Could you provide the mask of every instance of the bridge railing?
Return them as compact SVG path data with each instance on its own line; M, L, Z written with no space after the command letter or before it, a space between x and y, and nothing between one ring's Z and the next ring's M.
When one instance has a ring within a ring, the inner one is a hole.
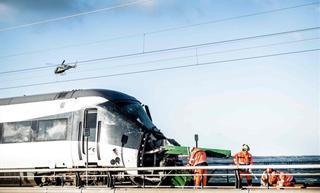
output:
M297 169L301 170L305 169L312 170L316 172L303 172L305 173L297 172L293 173L287 172L292 176L302 176L315 178L316 177L320 177L320 164L299 164L295 165L243 165L239 166L231 165L190 166L153 167L143 167L111 168L65 168L43 169L32 169L28 168L16 169L0 169L0 179L16 179L20 180L27 178L60 178L63 182L66 177L75 179L77 178L85 179L85 183L80 185L90 185L89 180L95 178L107 178L113 182L111 186L118 187L116 186L127 187L174 187L172 186L165 186L161 185L161 180L169 177L182 176L188 177L201 176L216 177L220 176L229 177L234 177L235 173L229 173L229 171L234 171L240 169L251 169L252 171L263 170L270 168L278 170L281 169ZM141 179L141 184L132 186L131 184L115 184L116 179L123 177L134 178L136 177ZM207 174L181 173L171 173L171 171L192 171L197 169L204 169L208 171L227 171L227 173L212 173L208 172ZM242 176L252 176L259 180L257 177L264 175L262 173L252 172L247 174L239 174ZM153 177L159 177L160 181L152 185L145 183ZM53 173L53 175L37 175L40 173ZM173 186L176 187L195 187L193 186ZM67 176L62 173L73 174ZM7 174L14 174L15 175L9 175Z

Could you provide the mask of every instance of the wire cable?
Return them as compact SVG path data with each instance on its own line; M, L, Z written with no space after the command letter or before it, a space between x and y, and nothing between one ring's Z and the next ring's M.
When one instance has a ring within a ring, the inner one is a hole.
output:
M256 59L272 57L288 55L295 54L306 53L311 52L320 51L320 47L315 49L303 50L288 52L257 56L240 58L226 60L214 61L212 62L198 63L186 65L175 66L163 68L159 68L143 70L127 72L97 76L86 77L82 78L78 78L66 80L56 81L52 81L37 83L31 84L27 84L15 86L5 87L0 87L0 90L4 90L20 88L39 86L46 85L56 84L69 82L73 82L85 80L99 79L103 78L112 77L123 76L137 74L147 73L151 72L164 71L178 69L194 67L206 66L214 64L233 62L239 61Z
M224 50L220 51L209 52L201 54L191 55L176 57L166 58L141 62L132 63L128 64L115 65L102 67L103 68L97 68L89 70L73 72L68 72L68 75L72 75L77 74L92 72L101 71L101 70L118 68L125 67L141 65L156 63L163 62L173 61L183 59L194 58L196 57L209 56L217 54L221 54L233 52L237 52L247 50L261 48L265 48L277 46L303 42L314 40L319 40L320 38L320 37L312 37L314 38L309 38L298 40L290 41L286 41L269 44L260 45L256 46L246 47L231 49ZM9 79L7 79L2 82L7 82L21 80L30 80L30 78L23 77L25 78L16 78L8 80ZM44 75L41 76L32 76L31 80L32 79L48 77L48 75L42 76Z
M138 52L129 54L119 55L100 58L90 59L86 60L76 61L78 66L84 65L85 63L89 63L93 62L100 61L115 59L130 57L145 55L158 53L174 51L184 49L189 49L199 47L209 46L218 44L222 44L234 42L247 40L254 39L269 37L294 33L301 32L311 31L320 29L320 27L313 27L311 28L306 28L288 31L279 32L275 33L267 34L252 36L244 37L233 39L218 41L204 43L200 44L196 44L184 46L168 48L164 49L155 50L142 52ZM2 74L7 74L12 73L29 71L41 69L46 69L55 67L60 64L55 64L53 65L49 65L37 67L20 69L5 71L0 72L0 76ZM64 63L67 64L72 64L76 62L67 62L69 63Z
M31 54L35 54L47 52L69 48L84 46L88 46L102 43L107 41L111 41L124 39L139 36L137 34L133 34L131 35L122 36L111 38L109 38L101 40L93 41L84 43L72 44L58 47L54 47L46 49L33 50L24 52L11 54L5 55L0 56L0 59L13 57L27 55Z
M154 60L142 62L139 62L127 64L118 65L110 66L105 67L91 70L85 70L86 74L88 72L93 72L102 70L115 68L132 66L148 64L154 63L165 62L183 59L200 57L205 56L211 56L211 55L227 53L253 49L260 48L264 48L276 46L289 44L302 42L314 40L319 40L320 38L320 37L315 37L311 38L308 38L299 40L289 41L280 42L255 46L245 47L240 48L230 49L219 51L210 52L201 54L196 53L196 54L184 56L167 58ZM81 73L83 72L72 72L69 74L76 74Z
M151 1L149 0L137 0L139 1L135 1L127 3L117 5L109 7L98 9L91 11L83 12L71 15L60 17L49 19L44 20L30 23L19 25L14 26L0 29L0 32L8 31L22 28L29 27L46 23L59 21L76 17L92 14L105 11L109 11L115 9L126 7L140 3L146 1Z
M25 52L15 53L16 54L11 54L0 56L0 59L5 58L20 56L24 55L40 53L57 50L60 49L64 49L73 47L77 47L91 45L105 42L110 41L129 38L133 37L142 36L145 42L145 37L150 34L160 33L163 32L176 30L181 29L194 27L204 25L228 21L245 18L255 16L267 14L284 11L297 8L319 4L320 2L316 1L318 2L313 2L305 4L295 5L296 6L287 7L276 9L248 14L242 15L226 18L224 18L216 20L212 20L205 22L197 23L193 24L167 28L156 30L148 32L133 34L126 35L110 38L93 41L80 43L76 44L71 44L63 46L50 48L46 49L42 49ZM144 45L145 47L145 43L144 41Z
M279 12L287 10L294 9L307 6L315 5L319 5L320 3L320 1L316 1L314 2L303 4L287 7L270 10L248 14L237 16L220 19L208 21L206 22L192 24L179 26L178 27L174 27L162 29L148 32L145 34L152 34L169 31L176 30L193 27L215 23L223 22L232 20L245 18L255 16L268 14L272 13Z
M189 58L193 58L205 56L209 56L217 54L221 54L226 53L235 52L253 49L260 48L264 48L276 46L289 44L302 42L314 40L319 40L320 38L320 37L314 37L312 38L308 38L299 40L291 41L287 41L269 44L266 44L257 46L245 47L233 49L229 49L220 51L217 51L200 54L196 53L195 55L192 55L177 57L168 58L155 60L150 61L142 62L127 64L112 66L107 67L103 68L99 68L99 70L105 69L109 69L113 67L117 68L119 67L123 67L139 65L145 64L156 63L160 62L176 60ZM71 74L74 74L78 72L75 72ZM97 71L95 70L89 70L92 71ZM85 71L88 72L88 70Z
M218 41L204 43L200 44L196 44L184 46L175 47L148 51L122 55L107 57L92 59L87 60L77 61L80 65L84 63L88 63L98 61L113 59L117 58L130 57L142 55L158 53L163 52L167 52L179 50L184 49L191 49L200 47L204 47L218 44L222 44L240 41L255 39L269 37L294 33L301 32L316 30L320 29L320 27L314 27L312 28L307 28L289 31L279 32L270 34L266 34L253 36L244 37L233 39ZM76 62L70 62L72 63L66 63L68 64L72 64ZM58 65L57 63L55 66Z

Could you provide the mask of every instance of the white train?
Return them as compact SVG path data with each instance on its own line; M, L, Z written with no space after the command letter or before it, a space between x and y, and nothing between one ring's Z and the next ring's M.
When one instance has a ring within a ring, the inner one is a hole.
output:
M92 89L93 90L78 90L56 93L0 99L0 169L25 168L77 168L86 166L87 149L88 151L88 166L93 167L129 167L158 166L165 163L165 156L154 155L152 150L171 143L177 145L173 140L168 139L154 126L147 106L143 105L133 97L116 91ZM54 184L59 182L50 178L35 179L35 183L39 185L44 184ZM88 146L86 146L86 135L88 135ZM51 175L50 173L36 175Z

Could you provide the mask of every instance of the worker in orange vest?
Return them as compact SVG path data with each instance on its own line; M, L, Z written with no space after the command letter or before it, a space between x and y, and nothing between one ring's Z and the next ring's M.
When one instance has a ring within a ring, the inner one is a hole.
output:
M263 173L261 177L261 181L260 181L262 186L276 186L279 180L279 172L271 168L267 168Z
M188 165L191 166L207 166L207 157L205 151L202 150L198 148L193 147L188 161ZM196 169L192 172L194 172L194 174L198 174L199 176L194 175L194 185L198 188L202 185L203 187L207 185L207 178L206 173L207 175L207 170L203 169Z
M283 172L279 172L279 176L277 186L278 187L282 188L283 187L293 186L295 185L295 181L294 177L290 175L287 173Z
M249 145L245 144L243 144L242 149L243 150L234 155L234 164L239 167L239 166L244 165L252 165L253 163L253 159L251 154L249 153L250 149ZM235 184L238 189L242 188L242 178L241 174L246 174L247 185L251 186L252 185L252 181L251 174L252 174L251 169L236 169L235 172L236 179L236 183Z
M293 186L295 185L295 181L294 177L285 172L280 172L271 168L268 168L263 174L261 178L261 185L277 186L279 188L291 186Z

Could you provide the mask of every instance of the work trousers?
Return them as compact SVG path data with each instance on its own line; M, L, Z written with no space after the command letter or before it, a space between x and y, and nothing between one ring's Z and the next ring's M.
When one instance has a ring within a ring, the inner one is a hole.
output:
M207 175L207 170L203 169L196 169L195 171L194 169L194 174L197 174L198 176L195 175L194 178L194 185L199 188L199 187L203 187L207 186L207 178L206 173ZM195 166L206 166L209 164L205 163L202 163L197 165Z
M198 169L194 171L194 174L198 174L200 176L194 176L194 185L197 187L203 187L201 186L205 187L207 184L207 176L202 174L207 174L207 170L203 169Z
M235 171L235 184L236 188L241 189L242 187L242 178L241 174L251 174L248 170L244 170L238 169L236 170ZM252 185L252 180L251 175L246 175L245 178L246 176L247 184L248 186Z

